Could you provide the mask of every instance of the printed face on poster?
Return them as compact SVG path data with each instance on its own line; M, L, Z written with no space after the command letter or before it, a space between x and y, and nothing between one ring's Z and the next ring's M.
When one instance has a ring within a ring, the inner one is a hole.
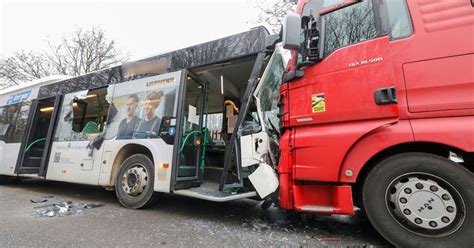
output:
M110 108L109 119L107 125L107 130L106 139L129 139L152 138L158 138L162 120L164 116L176 116L177 106L177 92L181 79L181 71L126 82L120 84L114 85L112 103Z

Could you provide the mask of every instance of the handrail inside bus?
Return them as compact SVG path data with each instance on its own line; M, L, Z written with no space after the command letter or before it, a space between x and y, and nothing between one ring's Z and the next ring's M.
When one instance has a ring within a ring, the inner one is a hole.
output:
M184 147L191 135L199 133L199 134L203 135L203 142L200 144L203 148L200 160L201 164L202 175L203 173L204 175L205 163L205 157L206 145L207 145L209 141L208 139L209 131L207 128L207 118L206 116L203 130L194 130L187 134L183 141L183 142L179 151L180 155L184 149ZM206 91L205 108L205 114L207 117L208 113L208 96ZM230 101L234 107L235 108L236 108L235 103L234 105L232 101Z
M236 112L238 113L239 111L239 109L236 105L232 100L225 100L224 103L226 105L231 105Z
M29 151L29 148L30 150L32 146L40 142L42 142L46 141L47 138L41 138L39 139L38 139L29 144L25 150L24 150L23 154L24 154Z
M185 145L190 137L192 137L190 136L197 133L202 134L204 133L200 130L194 130L192 131L186 135L185 139L184 139L180 149L179 152L180 153L182 153L183 150Z

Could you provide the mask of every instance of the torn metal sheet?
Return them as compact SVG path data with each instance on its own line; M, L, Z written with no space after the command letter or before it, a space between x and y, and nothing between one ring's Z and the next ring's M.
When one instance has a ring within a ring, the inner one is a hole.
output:
M278 177L276 173L273 168L269 164L261 163L259 167L248 177L254 187L261 198L264 198L274 192L278 189L279 183Z

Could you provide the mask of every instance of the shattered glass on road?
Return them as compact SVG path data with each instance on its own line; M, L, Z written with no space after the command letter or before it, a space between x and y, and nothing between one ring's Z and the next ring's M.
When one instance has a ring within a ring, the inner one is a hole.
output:
M34 206L35 211L32 215L37 218L44 217L58 217L75 216L82 215L86 209L90 209L105 206L104 204L98 203L75 203L71 201L66 201L58 199L54 199L54 196L45 196L41 198L31 199L30 201L35 204L39 203L52 202L46 204L38 205Z

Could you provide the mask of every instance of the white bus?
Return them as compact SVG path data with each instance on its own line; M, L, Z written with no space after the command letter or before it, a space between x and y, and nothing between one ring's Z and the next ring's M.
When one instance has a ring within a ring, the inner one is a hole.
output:
M274 52L276 36L271 36L265 28L257 28L243 33L74 78L50 80L0 92L0 182L5 182L15 177L30 177L50 180L103 186L110 189L114 188L121 205L130 208L143 208L153 203L158 192L177 194L219 202L243 198L270 199L279 186L275 171L278 148L277 137L279 88L285 65L279 52Z

